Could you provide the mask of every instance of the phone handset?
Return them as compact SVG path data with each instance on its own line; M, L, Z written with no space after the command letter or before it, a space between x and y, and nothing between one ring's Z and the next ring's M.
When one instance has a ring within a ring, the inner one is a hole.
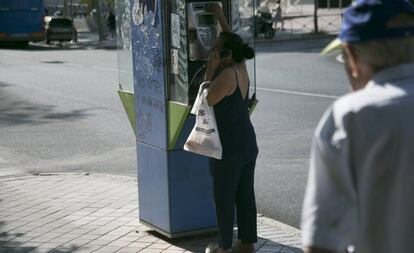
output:
M231 55L232 51L230 49L226 48L223 48L218 51L219 55L219 58L222 59L227 57Z

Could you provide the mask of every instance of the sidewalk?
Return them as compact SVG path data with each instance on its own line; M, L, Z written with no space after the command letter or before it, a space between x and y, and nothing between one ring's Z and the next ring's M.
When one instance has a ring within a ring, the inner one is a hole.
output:
M340 29L342 23L342 19L340 15L343 9L332 8L330 9L318 9L318 21L319 33L315 34L314 31L314 5L299 5L289 7L284 15L285 29L284 31L277 29L273 39L265 39L263 34L259 34L255 41L258 43L265 43L277 41L284 41L301 40L336 37ZM98 34L99 33L91 31L87 25L85 20L81 19L76 19L75 22L78 32L78 42L73 45L72 47L105 49L117 49L117 43L116 38L111 38L108 34L106 39L100 42ZM248 19L251 18L246 14L243 15ZM246 12L251 13L250 9Z
M116 37L110 37L108 34L105 39L101 41L99 41L99 36L97 33L93 32L79 32L78 35L78 42L76 43L78 47L82 47L83 48L87 47L101 49L117 49L117 42Z
M51 252L55 253L78 252L164 252L168 253L191 252L204 252L206 245L217 240L214 235L171 240L161 236L145 226L140 224L138 219L137 180L131 177L112 176L99 174L42 174L40 175L29 175L0 177L0 252L14 253L33 252ZM291 227L259 215L258 220L258 227L259 241L256 245L257 251L261 253L280 252L289 253L302 252L299 231Z

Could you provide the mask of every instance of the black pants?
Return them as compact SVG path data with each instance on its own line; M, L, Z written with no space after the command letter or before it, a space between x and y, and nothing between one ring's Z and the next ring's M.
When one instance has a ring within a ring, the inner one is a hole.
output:
M253 243L257 242L257 216L254 188L254 173L256 160L254 158L253 161L240 165L235 165L222 160L214 160L212 168L213 184L214 196L216 211L216 215L219 233L219 246L225 250L231 249L232 245L233 231L235 208L236 206L237 214L238 238L244 243Z

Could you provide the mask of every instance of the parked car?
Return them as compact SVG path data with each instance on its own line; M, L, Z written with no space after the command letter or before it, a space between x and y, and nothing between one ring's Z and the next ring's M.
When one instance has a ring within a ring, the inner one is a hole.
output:
M47 44L50 44L51 41L72 41L76 42L77 40L77 33L76 29L73 24L73 21L70 19L62 17L50 16L46 16L45 19L45 33L46 31L45 39Z

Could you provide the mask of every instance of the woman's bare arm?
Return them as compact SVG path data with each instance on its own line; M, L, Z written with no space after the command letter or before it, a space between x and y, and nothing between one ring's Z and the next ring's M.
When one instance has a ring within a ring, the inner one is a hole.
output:
M212 81L208 89L208 93L207 100L209 106L213 106L219 102L225 97L233 93L236 84L234 71L230 68L226 68Z
M228 24L222 9L218 4L211 4L210 6L210 10L216 17L217 18L220 25L222 31L225 32L231 32L230 26Z

